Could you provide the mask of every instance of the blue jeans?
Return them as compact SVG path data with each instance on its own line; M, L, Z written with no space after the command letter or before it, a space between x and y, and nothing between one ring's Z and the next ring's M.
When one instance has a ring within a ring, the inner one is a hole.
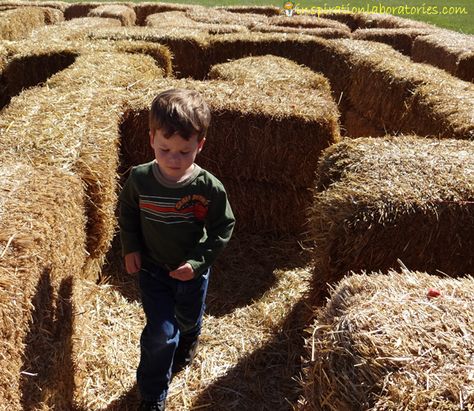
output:
M173 359L180 337L189 340L197 338L201 331L202 318L205 310L205 301L210 273L210 268L199 277L188 281L181 281L170 277L169 272L160 267L146 267L139 272L139 282L143 307L146 317L146 325L141 335L140 344L141 357L137 372L137 382L142 399L147 401L166 400L171 374Z

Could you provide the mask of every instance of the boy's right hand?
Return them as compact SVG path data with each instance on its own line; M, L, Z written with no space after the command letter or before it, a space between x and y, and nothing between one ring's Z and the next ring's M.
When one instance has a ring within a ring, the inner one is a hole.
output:
M128 254L124 256L125 262L125 267L128 274L136 273L136 272L140 271L141 267L141 256L140 252L133 252Z

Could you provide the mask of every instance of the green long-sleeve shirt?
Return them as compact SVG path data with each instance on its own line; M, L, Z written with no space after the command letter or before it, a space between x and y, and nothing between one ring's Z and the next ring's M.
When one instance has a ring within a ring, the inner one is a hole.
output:
M231 237L235 221L234 216L222 183L210 173L196 165L191 176L181 183L171 183L163 178L155 160L132 168L130 175L119 197L120 205L119 221L123 255L138 251L142 254L142 264L151 263L167 266L173 270L183 263L189 262L197 276L201 275L212 263Z

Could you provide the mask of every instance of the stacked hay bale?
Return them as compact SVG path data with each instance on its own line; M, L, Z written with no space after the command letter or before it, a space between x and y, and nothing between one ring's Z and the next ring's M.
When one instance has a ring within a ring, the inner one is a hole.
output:
M69 301L73 278L79 276L86 257L85 242L84 190L82 181L70 172L39 164L31 165L27 153L17 153L12 163L2 159L0 170L1 181L0 194L0 258L1 262L0 277L0 337L2 349L0 364L2 371L0 378L0 403L12 410L35 409L50 407L68 408L62 401L64 393L71 389L70 379L59 377L69 365L62 354L67 347L71 324Z
M179 87L199 90L210 105L213 117L208 136L209 141L198 159L199 163L223 180L230 194L237 216L239 229L254 232L265 232L277 234L299 234L304 231L305 213L310 201L309 187L314 185L315 166L321 150L339 140L338 113L336 105L331 97L326 79L292 62L272 56L241 60L216 67L210 76L227 80L201 82L193 81L166 81L148 85L144 95L131 105L123 124L123 133L127 136L124 143L124 159L127 164L136 164L153 159L152 152L148 145L148 108L155 94L168 88ZM146 148L142 151L137 151L139 146Z
M237 13L233 13L225 10L215 8L201 7L194 7L186 12L186 16L197 22L212 24L227 24L247 26L247 27L253 25L260 23L264 24L267 20L266 16L262 14L245 13L241 14Z
M352 38L360 40L374 41L384 43L389 45L404 55L411 56L414 42L420 36L425 36L433 33L433 29L417 28L402 28L396 29L378 28L372 29L358 29L353 33Z
M0 40L16 40L27 37L31 33L33 29L45 25L45 12L41 8L31 7L23 7L10 10L0 11Z
M307 355L310 359L303 388L305 400L302 409L323 410L358 410L362 409L379 410L471 410L474 403L473 375L472 362L474 356L472 297L474 290L474 278L469 276L462 279L441 278L424 273L404 271L400 273L391 271L388 275L372 274L353 275L344 279L331 293L331 298L326 305L318 314L311 331ZM437 292L429 291L431 287L441 294L434 298Z
M68 3L64 11L65 20L69 20L77 18L87 17L90 12L94 9L105 5L101 2L83 2L79 3ZM134 3L122 2L111 2L106 5L111 6L127 7L133 10L134 6Z
M195 7L191 5L171 3L149 2L142 2L133 4L134 10L136 14L136 24L141 26L145 25L147 17L153 14L157 14L165 12L171 12L175 11L184 12Z
M121 23L122 26L131 26L135 25L136 17L135 11L132 8L125 5L103 5L90 10L87 16L92 17L109 18L118 19Z
M117 169L118 159L119 125L121 117L125 91L137 85L137 78L144 81L162 76L162 71L151 57L130 54L110 53L99 53L82 56L69 68L49 79L46 87L25 91L13 100L0 119L0 127L2 131L1 150L1 158L11 158L23 154L35 165L46 164L55 165L63 169L71 170L80 175L86 185L88 222L87 230L88 238L87 249L90 255L88 262L89 277L96 278L115 231L116 177L113 171Z
M414 43L412 57L414 61L427 63L439 67L460 78L467 81L474 82L474 36L444 30L440 30L434 34L417 39Z
M356 13L354 17L358 28L386 28L390 29L401 28L407 28L436 29L436 26L426 23L409 19L403 18L396 16L388 14L366 13Z
M336 280L349 271L371 270L386 270L399 265L398 259L410 269L435 273L440 271L449 275L461 275L472 269L474 262L474 238L472 231L474 220L474 142L448 139L438 140L407 136L406 137L364 138L344 141L327 149L320 160L318 188L315 192L310 224L316 246L315 255L317 262L315 280L319 285Z

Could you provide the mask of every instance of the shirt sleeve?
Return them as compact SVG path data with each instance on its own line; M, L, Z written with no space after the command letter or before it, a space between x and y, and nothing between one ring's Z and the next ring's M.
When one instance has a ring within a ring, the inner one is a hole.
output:
M208 269L231 238L235 222L235 218L225 191L222 186L217 191L211 200L206 225L207 239L203 242L198 244L188 255L185 261L189 263L192 267L196 277L198 277Z
M134 252L142 250L142 242L140 216L139 200L139 196L133 180L133 168L119 196L119 220L120 234L122 249L122 256Z

